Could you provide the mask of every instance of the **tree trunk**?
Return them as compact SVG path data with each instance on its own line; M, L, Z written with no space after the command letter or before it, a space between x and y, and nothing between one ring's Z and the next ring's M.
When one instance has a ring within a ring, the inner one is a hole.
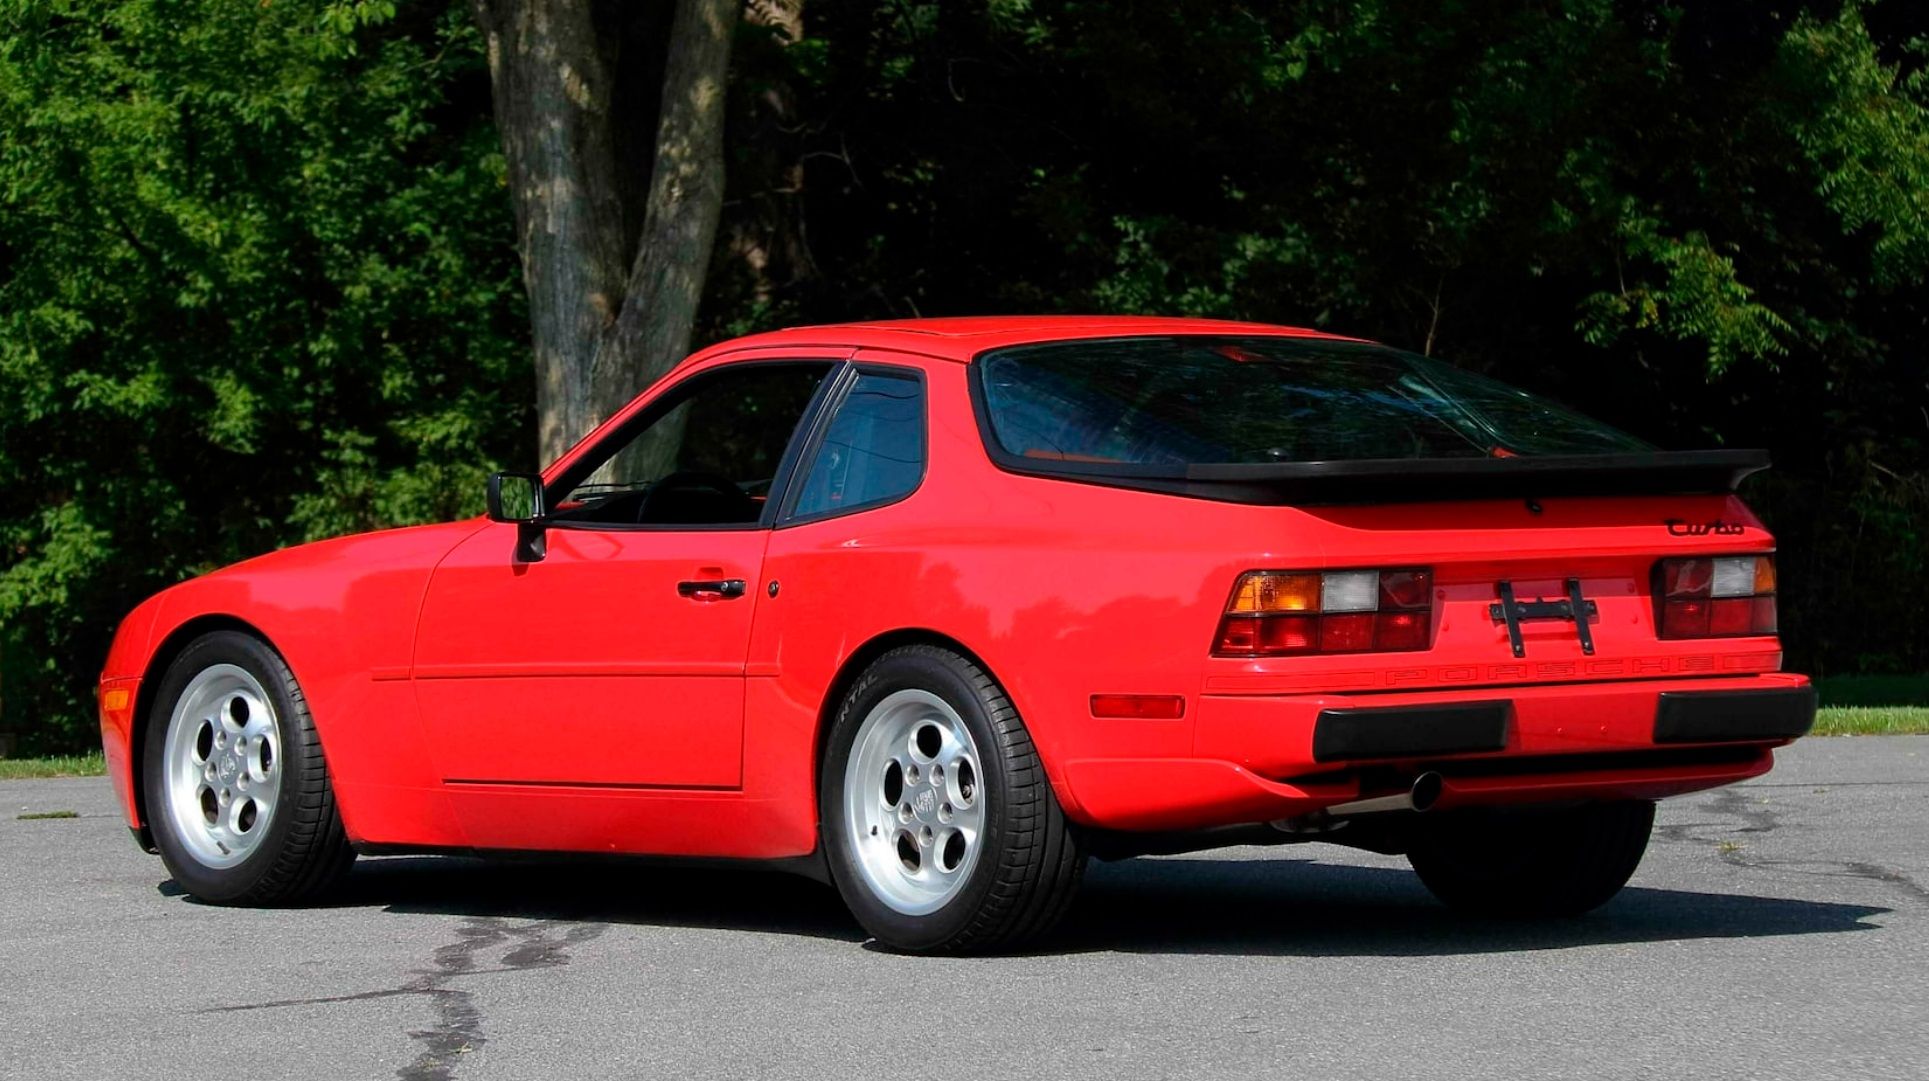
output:
M679 0L670 35L651 183L621 310L598 344L590 369L593 409L603 416L619 408L687 353L708 270L724 193L723 137L730 47L742 0Z
M541 461L552 461L687 349L721 197L721 104L736 13L734 5L701 0L646 4L617 0L474 0L476 17L486 37L496 117L505 153L531 319ZM622 333L627 322L649 330L655 321L643 317L659 307L682 312L680 333ZM604 365L596 360L613 342L618 346ZM639 293L637 282L659 283Z
M592 404L582 365L620 305L628 253L609 112L614 84L609 43L602 40L588 3L544 3L540 0L475 0L476 15L486 37L496 119L503 143L530 313L536 377L540 456L551 461L587 429Z

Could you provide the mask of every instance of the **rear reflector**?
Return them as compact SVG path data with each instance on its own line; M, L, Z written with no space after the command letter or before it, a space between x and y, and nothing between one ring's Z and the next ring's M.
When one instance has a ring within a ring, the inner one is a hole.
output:
M1657 633L1661 639L1676 639L1770 635L1777 633L1775 597L1776 579L1772 556L1739 556L1729 557L1673 559L1663 560L1656 567Z
M1247 572L1239 579L1218 629L1213 653L1224 656L1263 656L1420 650L1428 647L1431 630L1431 571L1421 567L1395 570L1349 570L1318 573L1261 571Z
M1184 700L1182 696L1170 695L1096 694L1091 696L1091 710L1094 717L1105 718L1161 719L1181 719L1184 714Z

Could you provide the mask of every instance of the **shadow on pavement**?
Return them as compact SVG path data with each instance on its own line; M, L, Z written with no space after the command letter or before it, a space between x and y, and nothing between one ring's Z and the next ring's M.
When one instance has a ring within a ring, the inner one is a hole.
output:
M1095 867L1085 893L1048 949L1304 956L1436 956L1715 938L1745 938L1877 930L1867 919L1891 910L1874 906L1734 894L1629 887L1601 909L1579 918L1533 921L1483 920L1455 914L1437 903L1413 875L1405 870L1321 863L1303 859L1239 860L1134 860L1126 864Z
M1868 919L1891 911L1882 907L1770 897L1630 887L1605 907L1581 918L1538 922L1488 921L1455 915L1434 902L1415 877L1403 870L1330 864L1304 859L1141 859L1092 866L1083 893L1059 931L1035 951L1042 954L1097 951L1298 956L1416 956L1470 954L1713 938L1744 938L1876 930ZM389 912L734 930L859 942L865 938L831 888L800 877L764 869L572 861L498 862L424 855L363 860L326 904L332 907L379 907ZM178 895L178 887L167 881L160 892Z

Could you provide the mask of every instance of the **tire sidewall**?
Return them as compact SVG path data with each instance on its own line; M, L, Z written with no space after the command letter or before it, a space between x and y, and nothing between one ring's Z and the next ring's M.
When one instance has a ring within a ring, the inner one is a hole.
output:
M860 678L843 700L826 743L819 786L820 841L835 885L864 927L883 930L878 936L898 947L913 950L938 948L968 928L996 879L1007 828L1011 767L992 723L989 707L959 660L935 650L888 653ZM964 886L941 907L923 915L908 915L888 906L872 892L859 867L845 820L845 772L858 730L873 708L889 695L910 688L938 695L960 715L977 746L979 780L986 811L978 856Z
M1650 800L1590 804L1556 810L1472 809L1429 821L1409 852L1410 861L1428 888L1449 905L1478 913L1506 916L1573 916L1594 909L1616 895L1637 870L1650 840L1655 807Z
M247 896L270 873L287 845L297 803L303 764L297 760L304 745L299 729L306 715L291 693L284 661L260 640L240 632L221 630L192 642L170 665L152 702L143 748L144 789L152 837L167 869L182 888L198 898L219 903ZM227 868L211 868L199 862L178 834L167 786L165 751L172 714L188 684L206 668L227 663L244 669L262 685L274 710L281 759L276 778L276 809L262 838L240 862Z

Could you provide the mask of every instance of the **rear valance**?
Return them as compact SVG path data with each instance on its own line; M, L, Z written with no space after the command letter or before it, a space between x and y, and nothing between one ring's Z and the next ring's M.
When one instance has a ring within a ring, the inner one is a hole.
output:
M1478 458L1380 459L1248 464L1199 464L1172 466L1042 459L993 452L1000 466L1013 472L1229 502L1264 505L1338 504L1577 496L1731 494L1743 479L1770 466L1766 450L1708 450Z

